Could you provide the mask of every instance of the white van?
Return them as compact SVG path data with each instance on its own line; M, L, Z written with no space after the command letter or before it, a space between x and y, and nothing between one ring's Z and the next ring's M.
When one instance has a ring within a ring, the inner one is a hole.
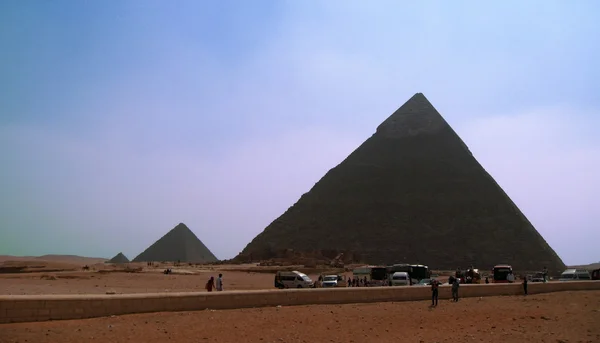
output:
M275 276L275 287L280 289L287 288L310 288L314 287L314 283L306 274L296 271L278 271Z
M329 287L337 287L344 286L344 282L341 276L335 275L324 275L322 279L321 284L320 286L324 288Z
M572 281L587 280L591 280L591 277L588 271L584 269L566 269L561 275L559 279L559 281Z
M409 275L407 272L394 272L392 276L391 283L392 286L408 286L412 283L411 282Z

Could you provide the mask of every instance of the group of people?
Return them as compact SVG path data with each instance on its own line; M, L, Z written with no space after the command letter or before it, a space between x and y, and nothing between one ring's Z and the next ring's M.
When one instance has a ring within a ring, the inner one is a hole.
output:
M362 278L353 277L355 278L348 278L347 282L347 286L350 287L365 287L369 286L369 282L366 276L365 277L361 279Z
M217 280L216 278L216 283L213 276L212 275L205 285L205 289L209 292L211 292L214 290L219 291L223 291L223 283L222 274L219 274Z

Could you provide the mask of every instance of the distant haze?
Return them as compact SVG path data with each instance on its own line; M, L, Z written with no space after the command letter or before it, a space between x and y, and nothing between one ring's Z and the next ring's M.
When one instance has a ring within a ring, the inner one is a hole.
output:
M506 1L496 4L470 2L322 1L138 1L4 1L0 4L0 255L72 254L110 258L121 251L132 259L180 222L185 223L219 259L231 258L243 249L246 244L375 131L377 126L416 92L423 92L470 148L475 155L567 264L584 264L600 260L597 243L600 239L598 200L600 189L600 96L600 19L599 1Z

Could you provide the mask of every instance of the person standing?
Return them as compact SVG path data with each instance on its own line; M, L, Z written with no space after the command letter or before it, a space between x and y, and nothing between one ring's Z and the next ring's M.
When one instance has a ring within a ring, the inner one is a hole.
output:
M524 295L528 295L528 282L527 277L524 277L523 281L523 285Z
M219 275L216 282L216 290L219 291L223 291L223 285L222 274L219 274Z
M548 270L546 266L544 266L543 270L542 274L543 272L543 277L544 281L542 282L548 282Z
M208 292L213 292L211 291L215 288L214 277L211 276L207 283L206 283L205 287Z
M438 305L438 281L434 279L431 283L432 297L432 305L430 306L434 307Z
M459 286L459 281L456 279L455 278L452 284L452 294L453 300L454 302L458 302L459 298L458 294Z

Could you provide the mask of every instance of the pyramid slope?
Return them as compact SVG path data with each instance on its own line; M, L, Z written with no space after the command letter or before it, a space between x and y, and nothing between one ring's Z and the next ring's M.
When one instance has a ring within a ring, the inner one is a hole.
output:
M242 261L274 258L274 251L289 249L296 251L314 251L325 250L350 251L361 257L362 262L385 264L407 262L425 263L437 269L451 269L472 264L483 269L501 263L509 263L519 270L539 270L545 266L554 271L562 271L565 266L559 257L489 174L480 165L463 142L422 93L417 93L379 126L374 134L337 166L331 170L290 208L249 243L235 260Z
M121 252L118 253L118 254L108 261L106 262L109 263L117 263L115 264L122 263L128 263L131 261Z
M176 261L194 263L209 263L219 261L215 256L185 224L180 223L134 259L135 262L170 261L174 262Z

